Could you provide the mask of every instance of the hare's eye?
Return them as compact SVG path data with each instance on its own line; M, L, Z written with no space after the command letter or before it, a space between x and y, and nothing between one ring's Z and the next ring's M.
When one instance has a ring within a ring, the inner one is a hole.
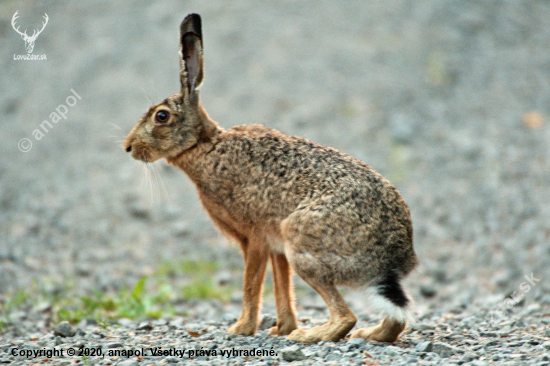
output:
M168 112L164 110L160 110L162 111L158 111L155 116L155 121L158 123L163 123L167 122L170 116L169 112Z

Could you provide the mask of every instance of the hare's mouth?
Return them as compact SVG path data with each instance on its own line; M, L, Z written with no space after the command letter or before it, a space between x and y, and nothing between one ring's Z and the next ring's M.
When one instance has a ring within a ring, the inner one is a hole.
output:
M140 160L144 162L145 163L152 162L156 159L153 158L153 154L146 148L144 148L138 155L133 157L137 159L138 160Z
M142 162L148 163L152 162L156 160L153 153L152 153L148 148L134 145L128 148L127 151L131 153L132 157L137 160L144 161Z

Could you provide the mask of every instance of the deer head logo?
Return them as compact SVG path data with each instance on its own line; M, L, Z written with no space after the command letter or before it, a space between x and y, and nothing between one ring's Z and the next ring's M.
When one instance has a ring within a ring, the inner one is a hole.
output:
M13 28L17 33L21 35L22 39L25 41L25 45L27 53L32 53L34 47L35 41L39 34L43 31L47 24L49 19L46 13L43 17L45 20L42 25L42 29L38 30L36 28L31 36L26 35L26 30L23 32L19 31L19 27L16 27L16 19L19 18L17 10L16 13L13 15L11 23Z

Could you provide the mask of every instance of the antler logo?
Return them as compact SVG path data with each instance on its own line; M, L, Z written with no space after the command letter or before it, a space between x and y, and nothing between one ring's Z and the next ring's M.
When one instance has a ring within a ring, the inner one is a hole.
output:
M11 23L14 30L19 34L20 34L25 43L26 50L28 54L32 53L35 43L35 41L39 34L43 31L47 24L49 19L46 13L43 17L45 20L42 25L42 29L38 30L36 28L31 36L26 35L27 29L23 32L19 31L19 26L16 27L16 19L19 18L17 10L16 13L13 15Z

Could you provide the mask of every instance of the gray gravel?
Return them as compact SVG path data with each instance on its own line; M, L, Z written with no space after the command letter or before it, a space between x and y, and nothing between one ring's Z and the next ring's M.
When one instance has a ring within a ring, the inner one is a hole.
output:
M240 313L240 292L235 291L230 302L176 298L174 303L188 315L166 319L120 319L117 324L86 322L61 326L52 320L57 305L48 303L25 303L0 313L0 363L33 364L42 360L11 356L10 349L63 349L98 346L103 352L147 348L198 350L274 350L276 356L191 356L195 364L284 364L288 357L306 357L292 364L550 365L550 10L547 1L404 1L228 1L214 0L197 4L168 1L153 3L138 0L130 2L59 1L54 3L4 1L0 3L0 121L0 305L5 306L18 290L55 296L87 296L96 291L108 294L135 285L140 277L154 273L165 260L199 259L221 263L213 278L226 286L238 286L243 276L240 251L219 235L201 208L192 185L184 175L163 163L155 164L152 179L144 177L142 166L122 151L120 141L147 107L178 90L177 31L180 20L191 11L202 13L204 26L206 74L202 97L209 114L226 128L243 123L260 123L343 150L369 163L396 185L411 207L415 232L415 246L422 264L406 283L416 302L417 321L394 346L356 340L297 347L281 338L270 338L264 329L253 337L233 337L224 332ZM36 42L34 54L47 54L47 61L15 61L12 56L26 53L22 39L11 29L11 17L19 9L21 27L32 29L46 11L51 20ZM300 279L296 279L298 312L304 328L320 324L328 318L321 301ZM142 357L90 358L84 362L116 365L190 363L189 355L157 358L148 354ZM82 98L38 141L32 134L74 91ZM364 326L377 324L379 317L369 312L361 291L347 291L346 298ZM265 330L275 317L272 293L264 301ZM191 274L168 277L169 284L175 289L193 279ZM32 150L23 153L17 146L22 137L32 141ZM61 357L51 362L66 365L82 358Z
M295 365L341 364L346 365L362 364L401 365L411 364L434 365L481 365L490 364L507 365L534 364L547 365L550 361L550 343L541 328L548 327L548 318L544 319L516 314L493 331L475 315L466 311L460 312L450 312L438 315L434 313L424 314L415 326L407 330L396 344L389 345L357 339L308 345L297 344L287 341L282 337L271 337L266 330L262 330L252 337L240 337L224 332L230 323L217 320L191 320L183 317L173 317L150 322L148 327L143 327L143 323L123 319L102 327L94 321L84 321L69 329L77 335L56 337L58 325L53 332L39 325L31 313L3 335L11 340L0 345L0 363L25 364L51 359L68 363L83 359L92 364L100 365L161 364L165 363L184 364L212 364L217 365L251 363L270 365L291 362ZM39 354L40 350L58 350L58 357ZM529 322L529 327L517 326L517 322ZM476 327L468 326L471 321L480 322ZM322 320L323 313L311 314Z

